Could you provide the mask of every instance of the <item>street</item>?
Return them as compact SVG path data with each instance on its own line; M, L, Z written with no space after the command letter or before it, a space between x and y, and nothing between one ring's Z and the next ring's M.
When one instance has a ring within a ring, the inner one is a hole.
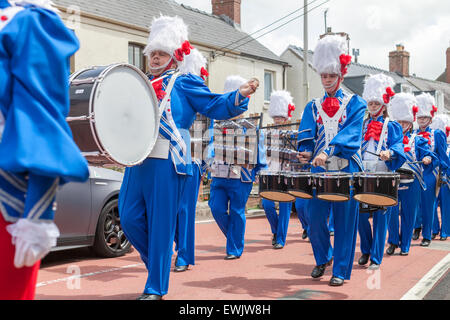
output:
M411 250L409 256L399 256L399 250L392 256L385 255L380 269L373 271L357 264L360 254L358 238L352 276L342 287L331 287L327 284L331 276L331 266L320 279L311 279L310 274L314 266L314 259L309 241L301 239L301 226L296 216L291 216L286 245L282 250L274 250L271 245L271 234L269 225L265 216L257 215L247 219L245 252L239 260L225 261L225 239L214 221L199 221L196 225L196 265L181 273L171 272L169 291L164 300L316 300L384 300L449 299L448 289L450 280L448 271L450 264L450 241L433 241L429 248L420 247L420 239L412 242ZM106 259L98 259L86 248L51 253L42 263L39 275L36 294L36 300L133 300L141 294L147 276L145 268L136 250L120 258Z

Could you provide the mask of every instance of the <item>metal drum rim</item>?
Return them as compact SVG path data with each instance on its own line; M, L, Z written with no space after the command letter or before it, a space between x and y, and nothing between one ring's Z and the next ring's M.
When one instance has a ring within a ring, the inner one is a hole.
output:
M157 98L155 93L153 87L144 74L141 70L134 66L129 64L123 63L115 63L107 66L98 76L95 80L91 93L89 104L89 113L93 115L93 117L89 119L90 126L93 133L93 136L96 143L103 156L107 158L111 161L117 164L129 167L136 165L143 162L150 154L154 147L158 136L160 122L159 109L156 113L158 118L156 123L154 135L156 137L150 143L146 151L146 155L137 160L131 161L127 163L123 163L117 160L113 159L107 149L102 145L98 136L98 133L94 125L95 121L95 114L93 106L93 98L98 89L100 84L101 84L100 79L106 76L106 74L116 68L121 67L126 67L131 69L137 72L142 78L147 86L150 90L152 96L157 105ZM81 74L84 71L91 70L94 68L90 67L80 71L77 75Z

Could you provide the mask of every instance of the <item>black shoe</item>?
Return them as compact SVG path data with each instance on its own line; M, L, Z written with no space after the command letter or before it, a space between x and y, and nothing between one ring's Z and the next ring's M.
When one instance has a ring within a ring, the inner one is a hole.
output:
M143 294L136 299L137 300L162 300L162 296L154 294Z
M444 241L447 240L447 236L443 237L442 235L440 238L440 241Z
M400 254L400 256L406 256L410 253L406 252L401 251Z
M368 268L370 270L376 270L380 268L380 265L372 261L371 262Z
M370 256L369 254L364 254L359 258L358 263L359 265L363 265L367 264Z
M394 254L396 248L398 248L398 246L393 244L390 244L386 251L386 254L390 255Z
M315 266L311 274L311 277L314 278L318 278L322 276L323 276L324 273L327 266L330 266L332 263L332 258L330 261L326 263L321 265Z
M306 230L303 230L302 237L302 239L306 239L308 237L307 232Z
M422 239L422 243L421 241L420 246L426 247L430 245L431 241L431 240L426 239Z
M188 270L189 265L186 265L182 266L175 266L174 271L177 272L183 272L187 270Z
M329 284L331 286L342 286L344 283L344 279L342 279L334 276L330 279Z
M413 233L412 240L418 240L420 235L421 229L422 228L416 228Z
M284 246L278 243L275 243L273 246L274 249L282 249L283 247Z
M238 259L241 257L235 255L229 254L223 259L227 260L231 260Z
M432 240L434 240L438 234L439 233L433 233L431 239Z
M272 243L273 247L276 243L276 238L277 238L276 234L273 234L272 241Z

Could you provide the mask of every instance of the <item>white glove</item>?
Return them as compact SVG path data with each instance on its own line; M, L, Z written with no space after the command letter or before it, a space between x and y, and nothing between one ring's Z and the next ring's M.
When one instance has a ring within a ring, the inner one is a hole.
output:
M12 244L16 247L15 251L14 264L16 268L20 268L24 266L30 267L40 260L49 252L52 247L56 245L56 240L60 235L59 230L55 224L51 221L50 222L44 221L33 221L26 219L20 219L15 223L11 224L6 227L8 232L12 235Z

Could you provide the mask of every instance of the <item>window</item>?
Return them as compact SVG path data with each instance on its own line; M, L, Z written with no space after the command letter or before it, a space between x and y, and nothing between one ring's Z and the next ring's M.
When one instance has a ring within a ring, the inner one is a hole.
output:
M130 43L128 47L128 58L129 64L131 64L135 66L141 70L141 71L146 72L146 58L143 53L144 48L142 45Z
M274 76L273 72L269 71L265 71L264 76L264 99L266 102L270 101L270 97L273 90L273 80Z

